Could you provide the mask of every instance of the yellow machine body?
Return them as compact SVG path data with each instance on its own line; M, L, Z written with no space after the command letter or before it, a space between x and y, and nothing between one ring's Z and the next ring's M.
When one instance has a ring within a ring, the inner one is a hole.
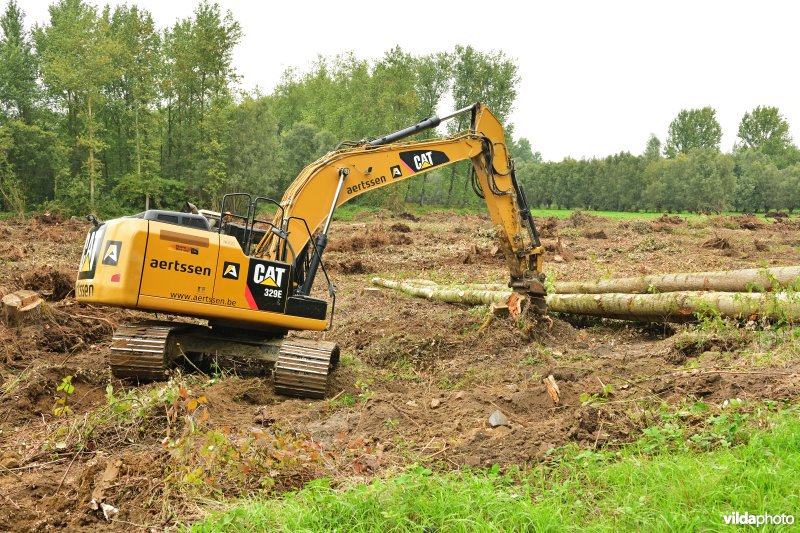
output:
M76 298L82 302L153 311L230 322L246 329L277 329L324 330L328 326L325 317L313 318L286 314L291 287L290 264L246 256L235 237L216 232L137 218L122 218L109 221L93 229L87 236L76 286Z

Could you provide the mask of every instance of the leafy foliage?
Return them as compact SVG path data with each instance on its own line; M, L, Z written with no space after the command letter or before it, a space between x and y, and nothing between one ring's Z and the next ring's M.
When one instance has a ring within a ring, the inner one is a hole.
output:
M688 154L692 149L702 148L719 150L722 134L720 125L716 118L716 112L711 106L700 109L682 110L669 126L669 132L665 148L666 155L671 158L675 157L679 154Z
M0 209L21 214L28 208L59 208L66 213L126 214L148 208L179 209L187 199L202 207L216 208L223 193L243 191L279 198L303 168L344 141L376 138L435 114L443 101L452 100L455 109L484 101L506 127L508 145L529 200L535 206L623 211L656 210L709 212L732 208L745 211L796 208L800 202L800 151L791 143L786 120L775 107L759 106L743 117L734 154L719 154L721 131L713 108L683 109L670 125L666 143L651 135L642 156L624 152L597 159L544 162L529 139L513 137L513 124L507 123L516 100L519 75L516 63L501 51L488 51L465 45L425 55L413 55L395 46L373 61L350 54L320 58L306 71L288 69L272 93L241 93L231 59L243 32L232 14L209 0L200 1L191 16L159 29L148 11L132 4L99 9L87 0L57 0L49 8L49 21L30 30L25 27L23 10L11 0L0 19ZM400 209L407 203L475 207L482 203L469 188L469 163L463 162L358 198L360 206ZM448 123L448 134L468 127L467 115ZM417 137L428 138L442 133L428 130Z
M738 136L741 142L740 146L744 148L759 150L771 157L778 157L791 147L791 137L789 133L789 125L785 118L781 115L777 107L759 106L749 112L745 113L741 121L738 132Z
M192 15L164 29L156 27L150 12L131 4L98 9L87 0L58 0L50 6L49 21L30 32L24 28L24 13L12 0L0 19L0 133L3 139L2 209L15 211L44 206L81 214L89 209L110 215L150 208L178 209L188 199L201 206L215 208L224 192L246 191L279 198L301 169L345 140L370 139L402 128L434 114L448 91L458 103L486 102L502 119L510 113L516 94L517 66L501 52L481 52L469 46L415 57L396 46L374 62L348 55L321 58L305 73L289 69L272 94L242 94L237 87L239 78L232 65L233 51L243 35L239 23L216 3L201 0ZM409 200L421 203L477 203L466 187L467 174L462 170L451 175L435 173L365 197L363 204L400 206ZM521 144L523 157L534 158L530 147Z

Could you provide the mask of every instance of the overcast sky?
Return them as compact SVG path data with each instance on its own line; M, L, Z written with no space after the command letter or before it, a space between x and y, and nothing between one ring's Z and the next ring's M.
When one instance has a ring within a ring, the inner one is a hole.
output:
M800 69L797 62L800 51L800 8L795 2L761 1L555 1L543 2L418 0L355 2L340 0L287 2L219 0L242 26L244 36L233 57L245 90L258 86L269 93L287 67L307 68L318 54L331 55L353 50L358 57L377 58L396 44L414 55L452 49L455 44L469 44L483 51L502 50L519 64L521 79L517 101L510 121L515 124L515 136L527 137L546 160L602 156L625 150L641 154L651 132L665 140L669 123L682 108L714 106L723 129L722 149L728 151L735 141L741 115L758 105L777 106L789 121L794 140L800 142ZM139 0L134 3L150 11L161 28L192 14L196 0ZM48 22L48 0L17 0L27 15L27 24Z

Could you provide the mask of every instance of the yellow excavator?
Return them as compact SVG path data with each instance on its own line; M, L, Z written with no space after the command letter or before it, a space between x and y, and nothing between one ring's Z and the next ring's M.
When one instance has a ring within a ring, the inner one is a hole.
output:
M323 257L335 208L362 194L459 161L471 160L473 190L484 198L510 272L509 286L544 309L542 247L524 192L517 182L501 124L485 105L478 103L441 118L436 116L375 140L343 144L305 168L289 187L281 201L241 193L224 195L219 212L201 211L187 202L189 212L155 210L102 222L92 215L86 217L92 224L84 246L75 289L77 301L196 318L202 321L149 321L119 325L112 338L110 364L114 377L163 380L167 371L181 359L221 356L272 363L276 391L281 394L317 398L325 397L329 373L339 360L339 348L335 343L287 337L288 330L327 330L335 310L335 289L324 267ZM402 142L407 138L463 113L471 113L470 129L451 136L429 140ZM318 270L322 269L329 291L311 292Z

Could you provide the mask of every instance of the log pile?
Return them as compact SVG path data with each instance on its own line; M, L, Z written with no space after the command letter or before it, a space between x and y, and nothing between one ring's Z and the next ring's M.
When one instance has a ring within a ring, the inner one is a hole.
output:
M770 320L800 320L800 293L794 292L800 278L800 267L780 267L768 269L753 269L713 272L685 273L583 282L563 282L555 284L556 293L546 297L548 310L555 312L640 321L663 321L678 322L691 321L704 314L713 314L738 319L764 318ZM396 281L373 277L373 284L398 290L414 296L468 305L488 304L498 307L506 306L512 291L500 284L441 285L429 280L410 280Z

